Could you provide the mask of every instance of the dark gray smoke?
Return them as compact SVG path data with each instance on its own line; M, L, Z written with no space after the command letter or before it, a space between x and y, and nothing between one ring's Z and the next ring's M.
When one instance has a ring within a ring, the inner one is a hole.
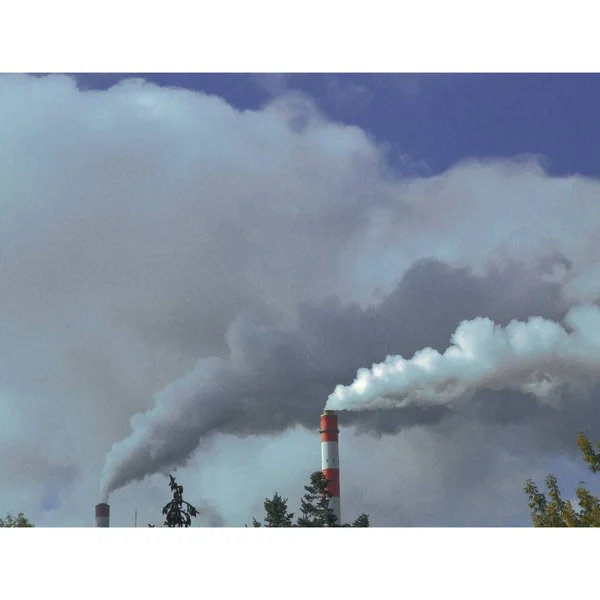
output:
M477 276L465 269L456 269L435 260L424 260L414 265L394 290L377 305L364 308L354 304L345 306L333 299L323 303L299 306L296 327L284 327L274 321L242 315L232 323L227 334L229 357L201 359L188 375L172 384L157 395L152 409L131 419L132 433L113 447L107 457L103 475L102 492L104 496L131 481L184 464L201 442L217 432L239 436L282 432L297 423L313 430L325 400L339 382L351 380L362 365L380 361L393 351L409 353L426 346L443 350L451 334L461 321L484 314L501 324L538 315L555 320L562 319L568 308L561 296L559 285L512 264L491 270L484 276ZM430 404L408 406L405 410L385 415L377 412L347 415L344 422L376 434L393 432L410 426L436 424L452 411L451 406Z

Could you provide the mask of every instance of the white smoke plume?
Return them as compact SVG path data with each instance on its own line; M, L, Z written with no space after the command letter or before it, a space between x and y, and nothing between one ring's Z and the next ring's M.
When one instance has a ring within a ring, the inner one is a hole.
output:
M146 475L167 470L180 464L182 456L188 456L198 445L201 437L215 426L215 415L220 417L225 399L217 390L222 381L233 380L224 361L216 358L201 360L187 377L177 381L157 395L154 408L146 413L135 414L131 420L132 434L115 445L107 455L100 488L102 500L106 502L111 492L134 480L142 480Z
M568 387L584 391L592 384L600 380L600 309L594 305L582 305L571 309L566 316L564 327L552 321L538 317L531 318L526 322L512 321L503 329L486 317L462 322L451 337L452 345L442 353L430 348L421 349L410 360L399 356L389 356L384 362L374 365L370 370L361 368L351 386L338 385L328 399L326 409L355 411L411 407L442 406L453 408L470 399L480 390L511 390L533 395L542 403L557 405L560 401L562 391Z

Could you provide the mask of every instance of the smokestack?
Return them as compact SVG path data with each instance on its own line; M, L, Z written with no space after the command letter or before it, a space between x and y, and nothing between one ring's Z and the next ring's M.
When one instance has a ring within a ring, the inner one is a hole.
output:
M325 410L320 419L320 423L322 466L322 472L329 481L328 488L332 495L330 499L330 506L337 518L337 524L341 525L340 489L339 468L338 433L338 417L335 411L329 410Z
M106 503L101 503L96 505L95 509L96 523L96 527L109 527L110 515L110 506Z

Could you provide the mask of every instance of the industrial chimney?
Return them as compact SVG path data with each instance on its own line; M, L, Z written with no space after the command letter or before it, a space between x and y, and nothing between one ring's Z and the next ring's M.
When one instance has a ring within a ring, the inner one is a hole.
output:
M322 464L322 472L329 481L328 488L332 495L330 499L330 506L337 518L337 524L341 526L340 490L339 467L338 436L339 432L338 425L338 417L334 410L325 410L320 419L321 448Z
M106 503L101 503L96 505L95 510L96 523L96 527L109 527L110 515L110 506Z

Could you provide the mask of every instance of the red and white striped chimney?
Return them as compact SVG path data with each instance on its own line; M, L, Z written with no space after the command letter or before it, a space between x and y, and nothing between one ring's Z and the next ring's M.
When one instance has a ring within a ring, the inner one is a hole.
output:
M96 505L95 510L96 523L96 527L109 527L110 517L110 506L106 503L101 503Z
M337 518L336 525L341 525L340 489L339 468L338 433L338 417L335 411L325 410L321 416L320 423L322 468L322 472L329 481L328 488L332 495L330 499L330 506L333 510Z

